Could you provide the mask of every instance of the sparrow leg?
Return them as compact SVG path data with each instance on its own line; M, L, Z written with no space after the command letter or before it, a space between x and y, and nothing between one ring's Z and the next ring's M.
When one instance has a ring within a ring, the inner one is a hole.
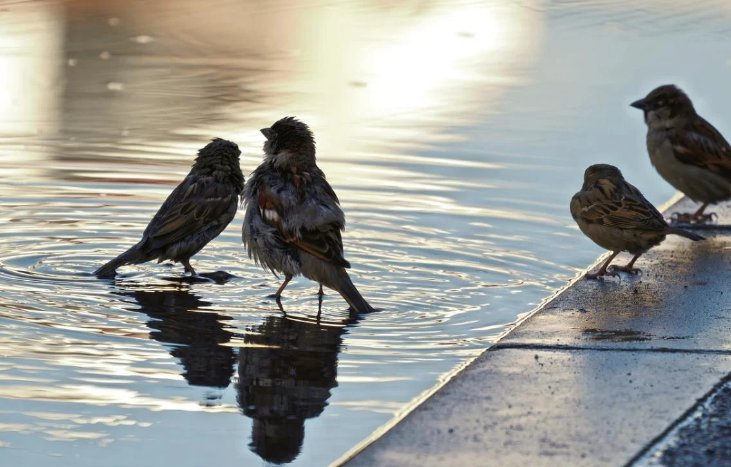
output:
M608 259L604 262L599 270L595 273L588 273L584 276L588 279L592 279L593 280L606 275L614 276L618 275L612 271L607 271L607 269L612 260L621 252L617 251L612 253Z
M642 254L637 254L624 266L611 266L612 271L620 271L629 273L634 274L641 272L641 270L633 267L635 262Z
M284 281L275 293L275 294L270 297L277 299L275 300L279 301L281 297L281 294L286 287L288 283L289 283L293 276L291 275L286 275Z
M321 316L323 299L323 295L321 293L318 298L318 306L317 321L319 322Z
M323 289L323 287L321 283L319 287L318 296L320 297L320 301L322 301L322 298L324 294Z
M189 259L183 259L185 260L181 260L181 265L182 263L185 269L185 272L190 272L193 276L197 275L196 272L189 262Z

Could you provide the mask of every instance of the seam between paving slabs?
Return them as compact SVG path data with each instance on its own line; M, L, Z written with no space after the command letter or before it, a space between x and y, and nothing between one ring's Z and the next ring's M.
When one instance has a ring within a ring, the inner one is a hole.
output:
M631 458L623 467L631 467L638 462L654 448L658 445L673 432L676 428L687 420L702 406L708 402L711 398L727 384L731 381L731 373L729 373L716 384L705 394L700 398L677 419L658 435L647 443L647 445Z

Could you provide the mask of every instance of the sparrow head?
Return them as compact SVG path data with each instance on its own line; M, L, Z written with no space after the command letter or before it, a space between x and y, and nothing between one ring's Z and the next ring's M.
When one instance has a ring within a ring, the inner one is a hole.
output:
M693 115L695 112L692 102L684 92L673 84L659 86L653 90L644 98L638 100L630 104L633 107L643 110L646 122L649 124L653 121L658 120L670 120L680 115Z
M198 151L194 166L195 168L225 166L235 168L239 168L239 157L241 152L236 144L230 141L219 138L214 138L211 142Z
M219 138L214 138L208 144L198 151L198 159L203 159L224 158L238 161L241 152L236 144L227 140Z
M584 176L584 183L582 189L586 190L595 185L598 181L603 179L615 182L624 180L621 172L617 167L607 164L597 164L589 166L585 171Z
M286 166L294 164L310 164L315 162L315 144L314 137L309 127L304 123L293 117L286 117L277 121L269 128L265 128L260 130L266 139L263 149L267 157L271 160L278 166Z
M200 173L217 174L217 177L224 177L233 182L237 188L237 192L242 192L244 179L239 164L239 159L241 152L236 144L230 141L219 138L214 138L211 142L199 150L192 170Z

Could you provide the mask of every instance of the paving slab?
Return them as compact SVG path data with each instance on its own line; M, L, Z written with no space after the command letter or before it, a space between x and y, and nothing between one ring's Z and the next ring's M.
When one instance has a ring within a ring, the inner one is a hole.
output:
M705 398L698 403L697 407L668 432L660 441L638 457L637 466L665 466L702 467L727 466L731 465L731 378L727 378Z
M576 280L503 337L497 343L380 434L364 442L339 462L349 466L556 465L620 465L656 459L675 427L688 425L699 405L731 372L731 227L731 205L716 206L720 225L699 230L708 240L695 243L674 235L637 261L644 274L596 281ZM695 204L683 199L665 212L694 210ZM683 453L683 460L692 459L691 448Z
M655 437L684 413L690 405L731 370L731 355L681 354L650 352L585 351L579 352L568 351L504 349L486 354L409 415L405 420L346 465L351 466L472 466L478 465L561 466L623 465Z
M622 274L621 279L613 278L596 281L579 281L569 290L547 303L544 308L500 341L498 345L507 347L544 345L595 348L713 350L731 351L731 231L727 234L710 230L704 232L708 239L701 242L691 242L684 239L671 237L644 258L640 258L638 265L643 271L641 275Z

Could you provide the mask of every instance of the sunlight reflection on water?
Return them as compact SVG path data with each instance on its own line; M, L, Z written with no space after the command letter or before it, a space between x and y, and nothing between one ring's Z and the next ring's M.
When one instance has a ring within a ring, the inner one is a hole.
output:
M708 18L669 1L653 1L639 14L621 2L382 2L358 1L341 3L146 1L7 2L0 17L0 83L7 92L0 99L0 382L0 458L12 465L47 465L57 458L79 465L107 465L145 453L145 462L157 465L276 461L321 466L337 458L460 362L487 347L503 329L600 252L570 226L566 204L585 165L598 159L629 166L651 200L662 201L673 192L653 174L643 152L641 123L624 107L647 89L647 80L674 78L656 41L679 29L676 51L700 63L685 79L697 87L718 88L728 74L725 40L729 10L723 2L704 2L719 14ZM242 167L247 174L260 162L261 128L286 115L296 115L311 124L318 142L318 161L341 198L349 221L343 243L360 291L382 311L354 322L348 319L344 303L333 292L324 297L323 322L317 323L316 285L302 280L287 289L284 317L269 298L279 281L255 266L240 245L241 215L192 261L198 270L230 273L205 282L183 278L181 266L149 264L125 268L115 282L97 281L89 272L136 240L169 191L186 174L196 150L214 135L235 140L242 149ZM613 146L602 147L609 131Z

